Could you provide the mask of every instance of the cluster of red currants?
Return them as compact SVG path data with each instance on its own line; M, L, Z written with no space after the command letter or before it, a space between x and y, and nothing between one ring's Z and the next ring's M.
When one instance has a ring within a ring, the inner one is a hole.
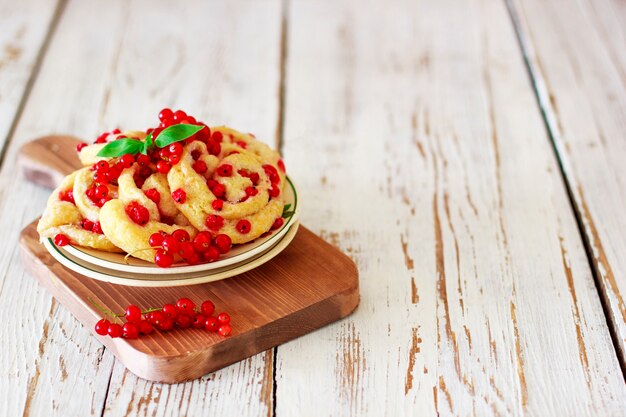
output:
M220 254L224 254L230 251L232 244L231 238L225 234L219 234L214 237L208 232L204 231L200 232L191 240L189 233L183 229L178 229L170 234L161 231L151 235L148 243L153 248L157 248L154 260L157 266L166 268L172 265L174 258L177 254L190 265L206 262L213 262L219 259Z
M128 339L135 339L141 334L149 334L156 330L165 332L175 328L186 329L192 327L199 329L204 329L211 332L215 332L224 337L229 336L232 332L229 313L223 312L214 317L215 305L209 300L204 301L198 309L193 301L187 298L180 298L175 304L167 303L160 308L150 309L143 311L136 305L129 305L123 315L116 315L93 302L95 306L105 314L105 318L98 321L95 325L95 332L103 337L107 335L113 338L122 337ZM120 324L107 320L106 315L121 321L120 317L124 317L126 323Z

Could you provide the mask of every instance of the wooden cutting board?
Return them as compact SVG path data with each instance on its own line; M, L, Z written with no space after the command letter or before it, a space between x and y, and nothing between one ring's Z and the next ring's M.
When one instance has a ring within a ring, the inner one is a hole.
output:
M20 240L22 257L26 269L133 373L148 380L172 383L193 379L291 340L349 315L359 303L358 272L353 261L344 254L302 226L291 244L278 256L260 267L235 277L211 283L192 286L161 288L144 288L115 285L91 279L71 271L55 261L39 241L35 220L22 231ZM103 316L88 302L91 298L114 312L122 313L128 304L135 304L143 308L158 306L174 301L180 297L187 297L198 303L208 298L216 304L216 311L226 311L231 315L232 335L226 338L198 329L176 329L166 333L157 332L134 340L114 339L95 335L94 324ZM52 188L69 172L80 166L74 150L78 139L62 136L49 136L29 143L22 148L19 161L24 177L39 184Z

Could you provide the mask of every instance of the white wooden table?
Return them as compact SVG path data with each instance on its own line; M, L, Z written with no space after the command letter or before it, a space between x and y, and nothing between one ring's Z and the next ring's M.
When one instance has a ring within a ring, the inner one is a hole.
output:
M278 0L234 1L0 0L0 341L0 415L65 416L84 415L355 416L409 415L626 416L626 305L626 3L621 0L396 0L392 1ZM305 207L301 222L354 257L360 270L362 298L358 311L343 321L193 382L175 385L153 384L132 375L22 269L16 239L21 228L41 213L49 191L28 183L16 175L16 154L22 143L46 133L69 133L89 139L112 127L146 127L162 106L181 107L214 124L224 123L255 134L282 149L289 171L301 186Z

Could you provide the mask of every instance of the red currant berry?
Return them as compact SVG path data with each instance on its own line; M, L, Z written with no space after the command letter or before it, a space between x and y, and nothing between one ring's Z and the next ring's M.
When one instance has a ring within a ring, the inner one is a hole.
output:
M215 244L221 254L224 254L230 251L232 245L232 241L230 237L228 235L224 234L218 234L215 238Z
M147 208L140 204L136 202L131 202L126 208L126 212L132 221L139 225L143 226L148 223L150 214Z
M218 330L218 334L219 334L224 337L226 337L230 335L232 330L230 325L226 324L222 324L224 325L219 326Z
M119 162L123 168L129 168L133 165L135 161L135 157L133 155L129 154L125 154L120 158Z
M123 325L122 330L122 334L124 338L129 339L136 339L139 335L139 328L137 324L132 322L128 322Z
M278 173L275 167L271 165L267 164L262 166L266 174L270 179L271 183L274 184L280 182L280 178Z
M220 142L223 140L223 136L222 132L218 131L214 131L211 136L211 140L218 142Z
M271 227L271 230L276 230L282 227L284 223L284 219L282 217L278 217L273 223Z
M258 185L258 184L260 180L260 176L258 173L254 172L252 172L249 176L249 178L252 182L254 185Z
M147 320L141 320L139 323L139 331L143 334L149 334L153 332L153 325Z
M186 242L191 240L189 234L186 230L182 229L176 229L172 234L173 237L180 242Z
M275 198L279 196L280 194L280 188L279 188L274 184L270 190L269 189L269 193L270 197Z
M116 338L120 337L123 333L123 330L121 325L115 323L111 323L108 329L108 335L112 338Z
M201 231L194 237L193 241L194 249L199 252L204 252L210 247L211 243L211 234L205 231Z
M167 162L163 160L161 160L157 162L156 168L158 172L164 174L168 173L171 168L171 165Z
M81 223L82 228L85 230L92 231L95 223L87 219L83 219Z
M205 330L213 332L217 332L219 325L218 319L212 316L211 316L206 318L204 326Z
M217 211L221 211L223 207L224 201L219 199L215 199L211 204L213 209Z
M107 161L103 160L100 160L94 164L94 168L98 171L106 171L109 169L109 165Z
M168 148L170 154L173 155L182 155L183 151L183 147L181 143L180 142L177 142L170 144Z
M179 251L180 247L180 243L175 237L171 235L168 235L164 237L162 244L163 249L168 253L173 254L174 254Z
M173 304L169 303L163 306L162 309L163 314L168 318L175 320L179 315L179 311L177 307Z
M181 204L185 203L186 201L186 192L183 190L179 188L172 192L172 197L176 203Z
M170 108L165 108L161 110L158 116L159 120L162 121L166 119L172 119L174 115L174 114Z
M244 234L245 234L249 233L251 229L251 222L245 219L243 219L238 221L236 225L236 229L239 233Z
M201 313L205 316L211 316L215 310L215 305L209 300L205 300L201 305Z
M101 223L99 222L95 222L92 229L92 232L98 234L103 234L103 231L101 227Z
M165 268L170 267L173 263L173 256L166 252L162 250L157 250L154 260L156 265L160 267Z
M208 168L205 162L203 161L195 161L197 162L193 163L192 167L195 171L196 172L201 175L207 172Z
M224 196L226 190L224 185L220 183L216 183L211 189L211 190L215 196L215 197L219 198Z
M211 231L216 231L220 230L223 225L224 221L224 220L221 216L217 215L209 215L206 220L205 223L208 229L213 230Z
M161 246L164 239L164 238L163 234L159 233L153 233L149 238L148 244L152 247L159 247Z
M181 158L181 155L175 154L171 155L170 154L169 161L170 165L176 165L180 162Z
M181 110L177 110L173 115L173 120L177 122L181 122L183 120L187 118L187 114L183 111Z
M247 143L243 141L237 141L236 144L242 148L245 149L247 148Z
M277 163L278 168L284 173L286 172L286 170L284 162L282 159L279 159Z
M212 140L208 142L207 149L210 155L218 156L221 152L221 146L219 142L213 141Z
M212 245L204 252L204 259L208 262L213 262L218 260L220 255L220 251L217 247Z
M95 325L95 332L99 335L104 336L108 334L108 330L110 325L109 321L105 319L100 319Z
M218 165L217 171L218 175L225 177L229 177L232 176L233 170L233 169L232 165L228 164L223 164L219 166Z
M258 194L258 190L254 187L247 187L245 190L246 195L250 197L252 196L256 196Z
M59 200L68 202L74 204L75 204L73 193L73 190L68 190L64 192L62 191L60 191L58 196Z
M170 318L166 318L161 324L157 326L158 329L162 331L168 331L173 329L175 321L174 320Z
M135 305L130 305L126 308L125 313L125 319L129 322L139 322L142 318L141 310Z
M101 185L95 188L95 197L101 199L107 197L109 191L107 186L105 185Z
M158 152L159 158L164 160L167 161L170 155L169 150L168 148L161 148Z
M154 188L150 188L152 189L145 190L144 193L148 198L156 204L158 204L160 201L160 193Z
M194 311L195 305L193 301L187 298L181 298L177 300L176 305L178 309L188 315L190 315L194 314Z
M197 255L195 249L194 244L188 241L183 241L185 242L180 243L180 248L179 253L183 259L187 261L188 263L191 259L193 261Z
M140 154L139 156L138 154L136 161L140 166L145 167L150 164L150 157L146 155Z
M193 318L192 322L194 327L200 329L204 328L206 320L206 317L202 314L196 314Z
M79 152L85 147L88 146L87 143L81 142L76 145L76 151Z
M149 318L150 323L158 328L166 319L165 315L162 311L158 310L150 313Z
M176 319L175 324L180 328L184 329L188 328L192 325L193 321L192 317L188 315L179 315Z
M70 240L66 235L62 234L57 234L54 239L54 241L55 245L60 246L65 246L69 244L70 242Z
M226 324L230 323L231 319L227 312L221 312L217 317L218 320L220 324Z

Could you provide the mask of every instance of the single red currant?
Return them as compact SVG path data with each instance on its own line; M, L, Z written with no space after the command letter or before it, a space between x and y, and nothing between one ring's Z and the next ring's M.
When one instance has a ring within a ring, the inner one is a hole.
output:
M181 204L185 203L186 201L186 192L183 190L179 188L172 192L172 197L176 203Z
M181 155L177 154L173 154L169 156L169 161L170 165L176 165L180 162L181 158Z
M223 138L223 136L222 132L218 131L214 131L211 136L211 140L218 142L222 142Z
M194 327L200 329L204 328L206 320L206 317L202 314L196 314L193 318L192 322Z
M219 198L224 196L226 189L224 185L220 183L216 183L211 189L211 190L216 197Z
M161 246L164 239L164 237L162 233L153 233L149 238L148 244L152 247L159 247Z
M218 142L212 140L208 142L207 149L210 155L218 156L221 152L221 144Z
M219 166L218 165L217 171L218 175L225 177L229 177L232 176L233 170L233 166L229 164L223 164Z
M139 331L143 334L148 334L152 333L153 329L153 326L151 322L147 320L141 320L139 323Z
M165 108L161 110L158 116L159 120L162 121L166 119L172 119L174 115L174 114L170 108Z
M173 263L173 256L166 252L160 249L161 250L157 250L155 256L154 260L156 265L160 267L165 268L170 267Z
M279 159L277 163L278 168L284 173L286 172L286 170L284 162L282 159Z
M98 221L99 222L95 222L92 229L92 232L98 234L103 234L103 231L101 227L101 223Z
M238 221L236 225L236 229L239 233L244 234L245 234L249 233L251 229L251 222L245 219L243 219Z
M213 332L217 332L219 325L218 319L212 316L211 316L206 318L204 326L205 330Z
M123 168L130 168L133 164L135 162L135 158L133 155L129 154L125 154L120 158L119 162Z
M258 185L258 184L260 180L260 175L256 172L252 172L249 176L249 178L252 182L254 185Z
M136 323L132 322L128 322L123 325L122 330L122 336L127 339L136 339L139 335L139 327Z
M94 224L95 223L87 219L83 219L81 223L82 228L89 231L93 231Z
M224 220L221 216L217 215L209 215L206 220L205 223L208 229L213 230L211 231L216 231L220 230L223 225L224 221Z
M162 309L163 314L168 318L175 320L179 315L179 311L177 307L173 304L169 303L163 306Z
M205 162L203 161L195 161L197 162L193 163L192 167L195 171L196 172L201 175L207 172L208 168Z
M150 157L146 155L140 154L139 156L138 154L136 161L140 166L145 167L149 165L150 163Z
M199 252L204 252L210 247L211 243L211 234L206 231L201 231L194 237L193 242L194 249Z
M95 325L95 332L99 335L104 336L108 334L108 330L111 323L108 320L104 319L100 319Z
M178 229L171 233L173 237L180 242L185 242L190 241L190 236L188 232L186 230L182 229Z
M284 219L282 217L278 217L273 223L271 227L271 230L276 230L282 227L284 223Z
M183 111L181 110L177 110L173 115L173 120L177 122L181 122L183 120L187 118L187 114Z
M79 152L85 147L88 146L87 143L81 142L76 145L76 151Z
M163 312L159 310L150 313L149 318L150 323L158 328L166 319L167 318Z
M269 193L270 197L275 198L279 196L280 194L280 188L278 187L274 184L270 190L269 189Z
M230 323L231 319L227 312L221 312L217 317L218 320L220 324L226 324Z
M175 237L171 235L168 235L164 237L162 244L163 249L168 253L173 254L177 253L180 249L180 243Z
M212 245L203 253L204 259L208 262L213 262L218 260L220 255L220 251L217 247Z
M141 310L135 305L130 305L126 308L125 313L125 317L128 322L137 322L141 321L142 317Z
M194 244L188 241L180 242L180 246L179 253L183 259L190 263L189 260L193 261L197 255L195 249Z
M57 234L54 239L54 241L55 245L60 246L65 246L69 244L70 242L70 240L66 235L62 234Z
M192 325L193 321L192 317L188 315L179 315L176 319L175 324L180 328L184 329L188 328Z
M106 198L108 195L109 191L107 186L105 185L101 185L97 187L96 187L94 196L99 199Z
M143 226L148 223L150 214L147 208L140 204L136 202L131 202L126 208L126 212L132 221L139 225Z
M152 201L156 204L158 204L160 201L160 193L155 188L151 188L144 191L144 194Z
M205 300L201 305L200 309L202 314L207 317L212 315L215 310L215 305L209 300Z
M190 315L194 314L194 311L195 305L193 301L187 298L184 298L184 297L177 300L176 305L178 309L186 314Z
M108 329L108 335L112 338L116 338L120 337L123 333L123 330L121 325L115 323L111 323Z
M217 248L221 254L224 254L230 251L232 245L232 241L230 237L228 235L224 234L218 234L215 238L215 244Z
M254 187L247 187L245 190L246 195L250 197L255 196L258 194L258 190Z
M157 326L158 329L162 331L168 331L172 329L173 329L175 321L174 320L170 318L166 318L161 324Z
M161 160L157 162L156 168L158 172L164 174L168 173L171 168L171 165L167 162L163 160Z
M226 324L222 324L224 325L219 326L217 333L221 335L221 336L226 337L230 335L232 330L230 325Z
M220 199L215 199L211 204L212 208L217 211L221 211L223 207L224 201Z
M173 155L182 155L183 151L183 147L181 143L180 142L177 142L170 144L168 148L170 154Z

